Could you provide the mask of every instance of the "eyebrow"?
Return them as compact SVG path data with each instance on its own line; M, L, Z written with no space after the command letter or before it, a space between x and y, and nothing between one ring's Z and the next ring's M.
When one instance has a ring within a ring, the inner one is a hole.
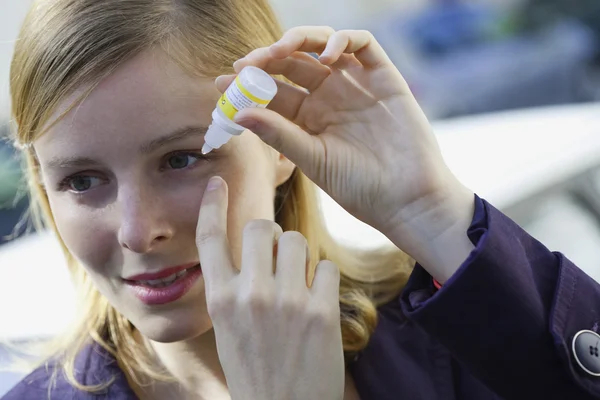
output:
M188 137L197 136L204 136L208 129L208 127L202 126L187 126L179 129L167 135L153 140L148 143L141 146L140 151L141 154L147 154L153 152L159 148L164 146L170 143L181 140Z
M139 152L141 154L149 154L166 145L186 138L196 136L201 137L205 135L208 127L202 126L188 126L176 130L168 135L154 139L140 147ZM64 168L88 166L97 166L101 164L97 161L87 157L57 157L50 160L47 164L48 168Z

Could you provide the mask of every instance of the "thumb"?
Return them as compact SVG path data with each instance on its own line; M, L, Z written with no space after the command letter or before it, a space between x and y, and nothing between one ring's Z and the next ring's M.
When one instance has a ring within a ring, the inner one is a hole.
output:
M256 134L260 138L267 144L282 154L291 161L307 175L312 179L315 172L319 170L321 162L323 164L325 150L321 140L305 131L297 125L273 110L261 108L247 108L238 112L234 119L235 122Z

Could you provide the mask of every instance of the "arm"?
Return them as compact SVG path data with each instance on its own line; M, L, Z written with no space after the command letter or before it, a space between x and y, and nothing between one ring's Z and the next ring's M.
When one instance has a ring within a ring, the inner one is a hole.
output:
M474 218L467 235L475 248L440 290L432 296L423 288L431 288L431 275L418 265L403 294L402 305L406 315L441 342L481 380L500 395L512 399L600 399L600 378L584 371L575 360L573 352L573 337L582 330L594 330L600 318L600 286L561 254L551 252L491 205L476 196Z
M367 32L354 30L334 31L327 27L300 27L289 30L279 41L268 48L256 50L235 63L236 72L251 64L277 76L285 68L287 78L308 91L282 89L267 109L249 108L236 113L236 122L251 130L264 141L292 161L308 177L351 214L383 233L400 248L424 265L431 274L446 285L432 299L418 303L419 291L425 281L431 286L431 276L418 267L405 294L405 312L449 348L492 388L509 397L546 398L562 394L561 399L583 399L599 384L576 371L569 357L570 336L580 329L589 329L597 316L589 305L600 300L600 288L561 256L550 252L502 215L488 206L488 228L473 254L474 245L465 234L473 215L473 193L462 187L445 164L435 136L427 119L400 73L373 36ZM295 57L296 52L320 52L320 59ZM228 75L217 82L222 91L236 77ZM342 74L335 65L352 66Z

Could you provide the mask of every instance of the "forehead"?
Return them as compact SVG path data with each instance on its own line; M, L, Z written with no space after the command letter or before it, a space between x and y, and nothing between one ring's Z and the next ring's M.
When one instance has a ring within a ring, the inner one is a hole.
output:
M161 135L185 126L206 125L210 122L210 114L219 95L212 78L200 77L193 77L185 73L179 66L157 50L149 50L138 55L121 66L99 84L80 104L76 106L35 143L36 149L42 149L53 144L75 146L79 143L92 144L99 141L116 141L122 144L129 141ZM74 102L87 88L82 87L60 105L52 119L56 118Z

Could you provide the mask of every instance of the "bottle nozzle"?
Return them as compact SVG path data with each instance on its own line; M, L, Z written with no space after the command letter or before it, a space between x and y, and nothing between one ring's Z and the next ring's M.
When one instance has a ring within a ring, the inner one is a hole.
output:
M202 154L205 155L212 151L214 149L211 146L206 143L205 143L202 148L201 151Z

